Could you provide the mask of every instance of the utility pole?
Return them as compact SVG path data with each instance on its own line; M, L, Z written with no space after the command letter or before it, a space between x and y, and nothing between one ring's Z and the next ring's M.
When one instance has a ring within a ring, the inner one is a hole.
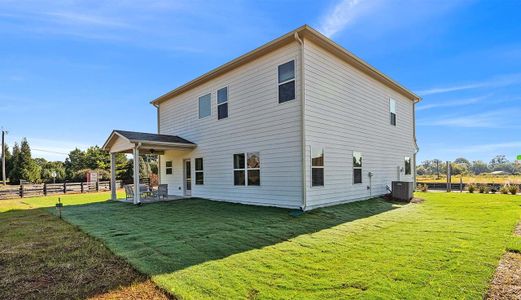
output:
M6 184L6 168L5 163L6 165L5 158L5 134L7 134L7 130L6 132L2 127L2 179L4 187Z

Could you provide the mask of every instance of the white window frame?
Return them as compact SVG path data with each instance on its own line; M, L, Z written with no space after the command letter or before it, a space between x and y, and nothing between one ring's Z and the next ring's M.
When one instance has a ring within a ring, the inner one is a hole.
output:
M296 100L297 92L297 86L296 79L297 75L296 68L296 57L292 59L287 61L283 63L277 65L277 84L278 82L277 89L277 102L278 104L282 104L290 102L294 100ZM293 99L287 100L283 102L280 102L280 96L279 87L284 84L291 82L291 81L295 81L295 89L294 94L295 92L295 96ZM294 71L293 69L294 74L293 78L287 80L282 82L279 82L279 66L283 65L292 61L293 61L293 63Z
M310 155L311 175L311 181L310 183L312 188L317 188L325 186L325 149L324 147L320 147L314 146L316 147L311 147L310 151ZM322 154L323 158L322 166L314 166L313 163L313 149L317 149L317 148L322 150ZM323 171L323 176L322 185L313 185L313 169L322 169Z
M407 175L411 175L412 173L412 160L410 156L405 156L404 159L404 174ZM407 160L409 160L409 168L407 168Z
M352 183L355 184L363 184L363 166L364 162L363 157L363 153L359 151L352 151L352 158L353 160L355 156L355 153L359 153L360 154L361 162L361 166L359 167L354 165L354 159L353 161L353 172L352 170L353 178ZM355 182L355 174L354 176L355 170L359 170L358 169L360 170L360 175L361 173L360 179L361 177L361 182Z
M165 161L165 175L173 175L173 161L169 160L170 161ZM168 167L168 163L172 164L170 165L172 166ZM168 174L168 170L170 170L170 174Z
M242 187L240 186L248 187L246 186L258 187L262 185L261 174L261 152L259 151L252 151L248 152L238 152L233 154L232 156L233 162L232 160L233 168L233 185L237 187ZM248 182L248 174L249 170L258 170L259 172L259 181L260 181L259 185L249 185ZM250 168L248 165L248 154L252 154L250 153L258 153L259 161L259 167L257 168ZM244 185L236 185L235 182L235 171L244 171ZM244 168L235 168L235 155L240 155L238 154L243 154L244 156Z
M230 110L229 101L229 86L224 86L216 90L216 97L217 113L216 111L217 119L219 120L228 119L229 117L229 108ZM227 104L227 114L226 118L223 118L219 119L219 106L220 106L225 104ZM226 87L226 101L222 103L219 103L219 94L218 92Z
M198 98L198 103L197 101L198 107L198 119L204 119L210 117L211 117L212 113L212 93L207 93L200 95ZM210 102L209 100L210 106L210 111L209 115L202 117L201 116L201 104L200 104L202 96L203 97L207 96L209 95L210 97Z
M204 161L203 157L198 157L194 159L194 181L195 185L204 185ZM203 181L202 183L198 183L197 180L197 174L200 173L201 173L203 177ZM197 159L201 159L202 165L202 169L200 170L197 169Z
M395 126L397 126L397 115L396 111L397 105L396 100L392 99L394 98L389 98L389 109L390 125ZM393 122L393 114L394 116L394 125Z

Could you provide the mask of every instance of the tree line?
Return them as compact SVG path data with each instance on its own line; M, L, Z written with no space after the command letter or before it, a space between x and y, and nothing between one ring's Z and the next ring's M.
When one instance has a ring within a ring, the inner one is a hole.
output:
M481 160L470 161L464 157L456 158L451 164L451 175L479 175L485 173L489 173L497 171L501 171L510 174L521 174L521 164L509 161L505 155L497 155L487 163ZM417 165L416 169L417 175L435 175L446 174L447 172L446 162L436 159L428 160L423 161Z
M44 183L72 181L80 182L85 180L87 172L96 172L102 180L108 180L110 177L110 154L97 146L92 146L85 150L75 149L69 152L68 157L63 161L49 161L43 158L33 158L29 143L26 138L23 138L20 143L15 142L12 151L5 144L6 170L6 176L10 184L20 184L21 180L33 183ZM128 159L124 153L116 153L116 179L126 181L130 181L133 176L133 159ZM144 155L140 157L140 177L153 180L157 180L158 167L157 164L157 155ZM2 171L0 167L0 178L2 178ZM57 176L52 178L53 173Z

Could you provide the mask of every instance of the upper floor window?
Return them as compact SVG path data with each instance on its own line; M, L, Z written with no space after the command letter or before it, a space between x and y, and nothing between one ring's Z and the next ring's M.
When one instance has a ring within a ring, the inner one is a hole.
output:
M173 172L173 166L172 161L166 161L165 168L165 174L167 175L171 175Z
M206 94L206 95L199 97L199 119L206 117L211 115L211 94Z
M409 157L405 157L404 160L405 171L405 175L410 175L411 173L412 167L411 162L411 158Z
M323 186L324 184L324 149L322 148L312 148L311 164L312 168L312 186Z
M218 119L223 119L228 117L228 89L229 88L225 87L220 89L217 92L217 107Z
M288 62L278 66L278 93L279 103L290 101L295 99L295 64L294 60Z
M363 157L361 152L353 152L353 183L356 184L362 183L362 165L363 165L362 161Z
M396 102L394 99L390 99L389 102L390 120L390 124L394 126L396 126Z
M198 185L203 185L204 183L204 173L203 158L195 158L195 184Z

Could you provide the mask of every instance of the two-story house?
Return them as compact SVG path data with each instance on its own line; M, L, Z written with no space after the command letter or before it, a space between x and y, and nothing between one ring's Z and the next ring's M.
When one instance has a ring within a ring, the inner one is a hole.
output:
M318 207L370 198L387 193L392 180L414 181L415 155L418 150L415 139L415 104L421 99L416 95L329 39L308 26L304 25L189 82L150 102L158 109L158 134L146 134L114 130L104 146L109 152L160 153L160 183L167 184L170 195L198 197L215 200L309 210Z

